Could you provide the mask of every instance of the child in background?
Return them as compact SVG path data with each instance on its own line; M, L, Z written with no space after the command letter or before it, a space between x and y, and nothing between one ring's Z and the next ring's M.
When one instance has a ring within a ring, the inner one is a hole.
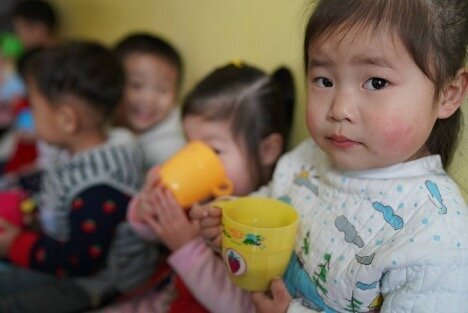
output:
M185 141L180 121L180 111L177 105L177 101L182 77L182 62L177 50L167 42L160 38L149 34L137 33L128 36L119 43L115 49L123 64L126 74L126 81L123 100L117 113L116 120L116 125L127 127L137 135L145 151L145 159L146 168L162 163L184 145Z
M9 33L1 33L0 36L0 165L0 174L3 173L3 163L8 161L13 153L15 145L14 127L15 119L14 109L15 103L25 95L25 88L23 82L16 71L15 65L16 61L20 56L23 51L22 45L16 36Z
M257 68L241 63L227 65L215 70L198 83L185 100L182 113L184 130L188 140L200 140L214 149L219 156L234 187L233 194L237 196L246 195L269 181L277 160L285 150L292 122L294 99L294 83L290 71L281 67L270 77ZM143 298L125 304L115 308L115 312L204 312L208 311L229 312L225 307L221 311L214 298L223 291L225 286L214 284L206 284L211 275L226 275L224 266L218 261L219 257L210 250L199 235L199 228L189 220L184 211L175 201L171 192L160 185L157 176L149 175L141 193L133 199L129 209L128 218L139 233L146 238L163 242L171 251L168 262L178 275L174 283L169 285L162 293L154 291ZM252 307L248 300L238 313ZM197 303L191 294L197 298L204 307ZM239 298L232 297L228 301L235 301Z
M55 32L57 25L57 17L55 11L47 2L40 0L25 0L18 3L12 14L13 22L13 27L15 32L22 42L26 51L37 48L47 48L55 46L57 43Z
M56 34L59 24L59 20L54 8L46 1L39 0L25 0L19 2L13 11L12 15L13 25L13 29L22 42L27 53L39 49L45 49L53 47L57 45L58 41ZM62 150L47 144L43 140L38 140L37 145L37 156L35 164L38 170L55 166L60 162L69 158Z
M353 0L321 0L307 23L304 47L308 91L307 124L311 137L279 161L271 185L259 193L286 201L296 208L301 218L295 249L284 278L272 281L270 293L255 293L252 297L258 312L466 312L468 285L468 210L456 184L444 170L453 154L460 128L460 108L467 91L468 73L465 67L468 26L468 3L463 0L431 1L425 0L385 0L375 1ZM219 210L211 208L207 211L193 210L194 219L209 214L201 223L205 237L214 241L219 232Z
M38 215L40 231L19 228L0 218L0 257L6 257L12 264L9 268L0 270L0 311L7 312L18 308L23 312L74 312L86 309L117 284L133 277L122 277L128 264L116 264L123 261L111 258L117 247L113 243L119 241L125 233L120 227L125 220L127 205L134 192L142 185L143 158L141 150L131 136L110 138L107 133L108 118L121 97L124 81L124 73L119 61L112 52L98 44L87 42L78 42L40 52L27 65L26 73L28 90L36 124L37 135L48 143L66 150L72 156L68 162L47 170L42 178Z

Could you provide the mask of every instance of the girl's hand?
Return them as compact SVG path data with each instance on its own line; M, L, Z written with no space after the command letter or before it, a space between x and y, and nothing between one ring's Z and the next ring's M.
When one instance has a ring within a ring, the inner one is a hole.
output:
M8 253L10 247L15 238L18 236L21 231L20 227L17 226L11 223L10 223L4 219L0 218L0 257L6 257Z
M271 293L271 297L268 293L260 292L256 292L252 293L252 299L256 308L256 313L283 313L287 311L289 304L293 299L289 293L284 283L281 278L276 278L272 280L270 289Z
M139 200L136 205L135 217L137 221L144 221L144 216L153 213L153 203L152 199L154 198L155 190L162 187L159 167L155 166L155 167L151 168L148 173L146 177L145 182L139 194Z
M199 235L200 233L200 229L197 221L190 221L185 212L177 203L171 191L166 188L160 187L155 190L152 199L151 197L152 214L145 214L143 217L144 221L150 226L160 240L172 251L176 250Z
M220 252L221 250L222 235L221 232L221 222L222 212L220 208L212 206L213 205L209 203L204 205L196 205L191 209L190 214L191 219L195 220L199 220L200 225L201 229L201 235L205 240L208 245L215 251Z

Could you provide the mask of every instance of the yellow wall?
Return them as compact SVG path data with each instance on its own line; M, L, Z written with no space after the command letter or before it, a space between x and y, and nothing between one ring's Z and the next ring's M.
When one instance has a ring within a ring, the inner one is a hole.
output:
M238 57L271 71L281 64L288 65L295 72L298 94L295 126L293 132L293 145L307 136L304 120L304 78L302 68L302 52L301 48L304 24L307 16L309 1L305 0L130 0L50 0L61 17L61 28L60 33L63 38L81 37L99 40L107 44L112 45L129 32L146 30L158 33L168 39L180 50L186 64L184 91L190 89L193 84L216 66L220 65L233 58ZM468 201L468 129L465 129L462 145L458 150L451 171L464 190L464 196ZM468 112L465 116L465 124L468 128ZM464 111L468 111L468 105L465 101Z

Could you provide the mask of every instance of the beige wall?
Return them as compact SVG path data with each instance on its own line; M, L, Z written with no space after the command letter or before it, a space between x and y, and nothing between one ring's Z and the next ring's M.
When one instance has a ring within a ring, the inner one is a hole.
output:
M302 68L302 53L301 49L303 30L307 15L309 1L305 0L51 0L62 19L61 36L65 38L82 37L96 39L111 45L129 32L142 30L155 32L167 38L180 50L186 64L184 91L190 89L195 82L216 66L238 57L257 65L269 71L282 64L288 65L295 72L298 94L295 126L293 132L293 145L307 136L304 120L304 80ZM468 201L468 130L465 130L465 135L450 170L464 190L464 196ZM468 112L465 117L465 125L468 125ZM468 105L465 101L465 112Z

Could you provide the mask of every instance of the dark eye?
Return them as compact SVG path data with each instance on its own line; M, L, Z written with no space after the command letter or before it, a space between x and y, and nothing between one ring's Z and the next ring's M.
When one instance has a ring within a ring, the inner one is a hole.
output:
M320 87L323 87L328 88L333 87L333 82L329 79L324 77L320 77L315 79L315 83Z
M364 88L371 90L379 90L384 88L387 87L388 83L388 81L384 79L375 77L368 79L364 84Z

